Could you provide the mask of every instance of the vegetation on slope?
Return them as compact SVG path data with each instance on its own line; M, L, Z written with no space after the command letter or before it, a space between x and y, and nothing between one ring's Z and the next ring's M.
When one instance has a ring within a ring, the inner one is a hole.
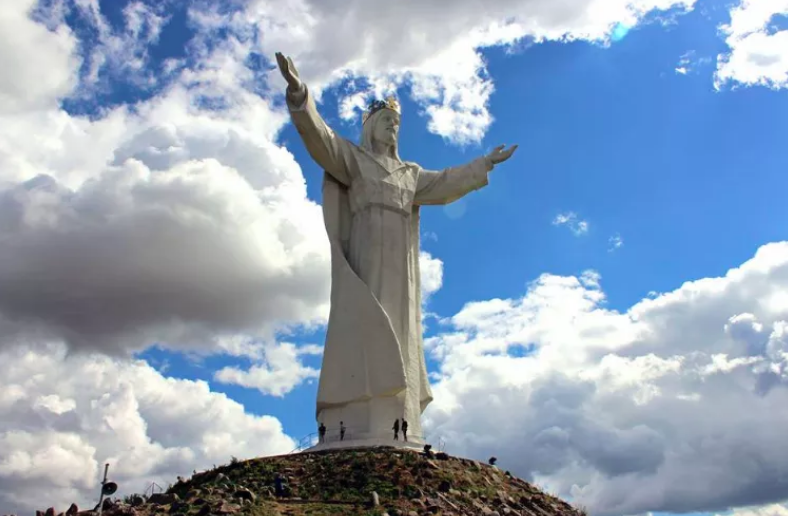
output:
M467 515L581 516L580 512L564 502L497 468L474 461L440 454L431 458L419 452L383 447L304 453L239 461L180 480L165 493L157 493L146 499L137 495L127 497L125 502L115 502L103 512L108 516L143 516L164 515L195 516L226 515L275 516L376 515L380 516Z

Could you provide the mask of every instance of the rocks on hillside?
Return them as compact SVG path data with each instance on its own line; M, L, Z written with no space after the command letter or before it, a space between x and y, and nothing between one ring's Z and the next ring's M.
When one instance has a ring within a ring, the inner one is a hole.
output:
M508 516L584 516L580 512L564 502L493 466L444 454L429 456L413 451L385 447L350 450L333 450L254 459L235 463L181 479L165 493L157 493L144 500L138 495L127 498L131 503L115 501L102 513L107 516L221 516L246 514L265 515L315 516L372 514L380 516L469 515ZM91 511L79 512L73 504L66 516L95 516ZM36 516L56 516L53 508L45 514L39 512Z

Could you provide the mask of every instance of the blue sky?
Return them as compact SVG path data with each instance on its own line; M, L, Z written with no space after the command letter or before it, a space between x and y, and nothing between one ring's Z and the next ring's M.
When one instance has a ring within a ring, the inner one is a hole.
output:
M525 286L541 274L578 275L590 268L601 273L610 308L623 311L650 293L675 290L685 281L719 275L750 257L761 244L785 239L788 210L782 190L788 165L788 148L780 144L788 130L788 98L783 91L752 89L716 91L709 79L715 65L706 62L688 77L677 73L678 57L693 49L699 56L711 58L725 49L714 28L726 18L724 10L715 16L694 11L667 28L655 23L630 31L625 38L607 48L582 42L537 45L513 54L497 48L483 53L497 88L489 103L496 121L480 143L454 147L428 131L418 106L403 95L402 156L432 168L462 164L502 143L521 145L514 159L492 173L490 186L452 206L424 209L422 231L438 236L427 239L423 248L444 260L444 285L431 299L429 309L444 316L458 312L468 301L521 295ZM320 203L322 169L312 162L290 124L281 136L304 170L309 197ZM321 108L329 122L351 139L357 139L357 121L345 123L337 118L337 93L329 91ZM557 213L573 212L589 223L589 233L579 236L552 223ZM243 403L265 414L280 407L280 402L251 395ZM311 433L312 417L287 414L295 433ZM309 404L316 394L316 384L293 390L296 401ZM610 239L619 234L625 244L612 252ZM219 384L215 388L239 397L244 395ZM309 335L302 342L318 342L323 334Z
M449 452L481 459L495 453L504 467L600 515L682 512L787 515L785 472L788 387L788 203L784 202L788 164L788 4L781 2L573 0L567 12L543 0L515 0L488 10L470 1L438 16L424 3L400 10L381 3L385 24L355 1L347 4L344 19L318 2L293 2L288 19L263 0L216 8L202 2L24 2L2 7L9 35L9 71L0 96L0 222L0 305L0 351L6 397L0 396L0 463L1 509L28 510L24 479L41 478L51 499L89 498L104 460L117 464L117 479L132 491L144 480L169 478L239 457L286 452L314 429L314 409L328 301L328 260L319 208L322 171L310 160L283 107L284 84L272 64L274 50L291 54L309 87L322 95L319 110L338 134L358 140L360 106L383 91L397 92L403 107L400 155L433 170L470 161L500 144L519 144L515 157L493 170L488 186L447 207L427 207L422 213L423 274L429 276L425 340L436 400L423 417L429 438L445 440ZM35 467L45 450L78 466L66 487ZM365 46L357 43L359 26L369 30ZM17 461L2 470L4 455ZM747 470L741 457L757 458Z

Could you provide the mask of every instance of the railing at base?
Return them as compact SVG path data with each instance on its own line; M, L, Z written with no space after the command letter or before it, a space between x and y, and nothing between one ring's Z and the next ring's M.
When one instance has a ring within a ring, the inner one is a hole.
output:
M297 453L316 444L318 439L318 432L313 432L301 438L298 443L296 447L289 453Z
M324 444L345 441L349 441L353 440L353 435L350 428L347 428L343 439L339 430L327 431L323 439L321 440L318 432L311 433L299 439L298 444L290 453L297 453L303 450L319 444ZM408 438L423 441L423 436L409 434ZM392 431L391 439L392 443L401 443L404 441L400 435L400 440L394 440ZM440 438L439 443L439 449L442 450L445 445L444 441Z

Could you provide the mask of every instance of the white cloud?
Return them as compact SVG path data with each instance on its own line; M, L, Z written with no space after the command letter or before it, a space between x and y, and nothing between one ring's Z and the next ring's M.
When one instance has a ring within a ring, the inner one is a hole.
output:
M120 485L119 496L141 491L151 480L165 486L179 475L189 477L194 469L200 470L228 462L232 455L244 458L291 451L295 446L293 439L283 434L280 422L273 417L251 415L239 404L218 393L211 392L206 382L166 378L144 362L93 355L68 355L63 345L47 345L34 350L21 347L0 350L0 458L0 504L4 512L27 513L53 505L61 511L74 501L82 508L93 507L104 463L109 461L111 478Z
M609 246L608 251L612 252L622 247L624 243L623 239L620 234L617 233L609 238L608 242Z
M750 507L733 510L730 516L788 516L788 505L784 504L770 504L758 507ZM721 514L716 516L722 516Z
M4 241L0 271L0 314L7 318L0 322L0 333L11 335L42 331L67 339L74 346L139 349L154 341L205 347L211 344L213 334L248 332L266 335L284 323L305 323L324 319L328 290L327 258L323 245L318 207L287 192L287 186L256 192L238 171L213 159L183 163L155 172L134 159L105 172L76 190L67 189L50 176L39 176L0 192L0 233ZM294 206L302 205L301 219L290 217ZM244 159L238 151L232 159Z
M573 212L565 212L557 215L553 220L552 224L558 226L567 226L574 235L578 236L586 234L589 229L589 223L585 220L579 219L577 215Z
M428 307L431 296L441 288L443 284L443 262L438 258L434 257L428 252L422 250L419 257L421 280L422 310L422 321L424 325L424 330L427 329L428 320L433 319L440 319L439 315L431 311ZM433 234L431 238L437 240L437 236ZM430 238L430 235L421 235L424 237Z
M427 300L431 294L435 293L442 287L443 277L443 262L438 258L433 257L428 251L420 251L419 261L421 276L421 288L423 300Z
M593 270L587 270L582 272L579 279L581 284L585 287L589 289L596 289L600 288L601 275L597 271Z
M167 90L131 110L119 106L95 120L74 116L53 108L2 115L0 119L0 254L0 347L19 339L42 338L64 339L72 346L116 352L141 349L154 342L203 351L221 348L217 341L240 333L268 338L284 326L324 322L327 312L329 285L328 247L319 206L307 199L304 179L290 152L272 142L287 117L244 86L254 76L242 63L249 49L219 42L203 55L198 68L186 70ZM206 97L226 100L222 109L200 107Z
M43 24L34 22L29 16L33 11L37 2L33 0L15 0L0 3L0 33L2 37L0 48L0 116L6 114L55 107L58 99L70 93L77 84L80 61L76 54L77 41L68 27L61 25L49 31Z
M393 2L356 0L343 3L340 10L333 4L315 0L290 0L275 6L266 0L253 0L231 17L218 9L194 13L205 28L214 29L230 25L244 35L258 29L260 35L260 51L269 57L278 50L291 55L303 77L317 90L340 79L352 77L365 79L341 106L341 115L346 118L363 105L369 95L384 93L406 84L427 116L429 130L459 144L479 142L493 121L488 105L494 86L480 51L491 47L516 45L525 37L536 41L565 40L607 41L616 26L635 27L647 13L675 8L686 11L694 6L694 0L571 0L559 5L548 0L509 0L488 4L467 0L453 3L449 10L440 2L407 1Z
M103 14L98 0L61 0L52 2L56 7L49 6L47 11L49 24L65 25L65 15L78 16L82 23L88 26L91 32L92 44L84 46L82 50L87 67L82 73L79 90L75 92L76 96L85 99L100 90L107 90L109 77L120 78L134 87L144 89L156 85L157 78L154 70L149 69L149 48L158 41L163 28L170 19L163 14L165 3L155 6L136 0L129 1L122 9L122 24L115 28Z
M788 398L788 242L764 245L752 259L721 277L690 281L674 291L646 298L624 312L606 308L598 274L587 272L579 278L544 275L534 282L522 298L472 302L451 318L443 333L427 340L426 348L440 364L433 402L426 414L425 426L432 440L443 438L450 453L475 457L502 456L500 466L531 479L599 515L639 514L651 511L723 511L727 508L780 502L788 491L785 478L775 473L788 465L788 417L783 409Z
M319 370L304 365L300 358L305 355L322 355L322 346L305 346L299 347L290 343L272 343L259 346L260 357L258 361L247 370L232 366L222 368L214 373L214 379L220 382L239 385L249 388L255 388L264 394L282 397L304 381L319 378Z
M94 118L69 115L55 102L75 89L79 60L72 57L75 39L61 23L65 12L39 13L56 33L27 21L25 4L5 2L0 9L0 24L20 25L19 33L2 31L19 41L0 86L0 297L0 501L3 510L31 512L41 504L92 506L102 464L110 461L113 480L121 484L121 494L140 490L152 479L163 485L178 475L229 461L230 456L248 457L290 451L295 445L274 417L248 415L241 405L211 391L206 383L166 378L146 363L121 356L157 342L191 351L254 357L260 350L248 343L253 335L263 339L282 327L324 321L327 310L329 283L328 249L319 206L307 199L304 179L290 152L273 143L287 116L251 90L256 75L242 64L250 49L229 40L193 50L198 66L178 72L173 83L149 101L102 111ZM279 368L268 390L279 393L316 374L298 363L290 364L275 350L261 356ZM143 55L161 20L135 3L126 9L127 29L143 40L130 60ZM105 68L122 61L120 36L105 33L91 57L103 53Z
M730 12L731 20L729 24L723 25L720 29L725 36L730 52L719 55L715 82L718 88L727 83L740 84L747 86L760 85L776 88L788 87L788 30L776 30L769 25L777 15L788 15L788 0L742 0Z

